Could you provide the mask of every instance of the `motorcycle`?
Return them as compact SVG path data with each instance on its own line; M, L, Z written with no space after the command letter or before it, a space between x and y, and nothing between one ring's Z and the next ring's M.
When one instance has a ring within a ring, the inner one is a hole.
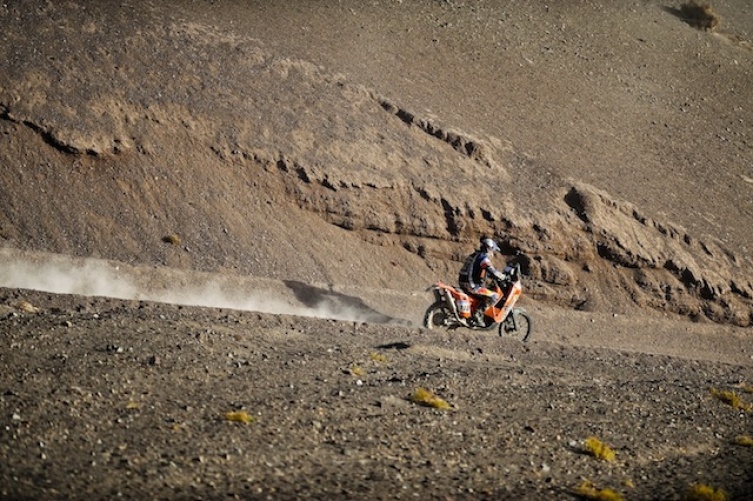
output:
M473 315L482 300L467 294L460 289L439 281L426 290L433 292L436 300L427 310L424 316L424 326L429 329L440 327L451 329L465 327L474 330L490 330L497 326L499 335L515 338L525 342L529 339L532 329L532 324L529 314L523 309L515 306L522 293L521 272L519 264L505 267L504 272L507 278L505 280L493 279L492 287L498 295L499 299L485 310L481 323L472 320Z

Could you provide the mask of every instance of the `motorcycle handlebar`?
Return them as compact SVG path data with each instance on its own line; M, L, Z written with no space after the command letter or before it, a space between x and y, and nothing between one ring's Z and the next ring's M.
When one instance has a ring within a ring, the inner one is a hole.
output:
M521 275L520 265L516 263L515 265L508 267L511 268L508 274L506 274L504 278L499 278L495 277L495 281L500 282L498 283L510 282L514 281L520 278L522 274Z

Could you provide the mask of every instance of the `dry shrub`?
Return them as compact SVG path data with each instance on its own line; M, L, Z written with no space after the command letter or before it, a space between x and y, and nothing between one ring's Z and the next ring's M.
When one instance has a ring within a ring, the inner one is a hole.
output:
M602 460L610 462L614 461L616 454L609 446L595 437L589 437L584 441L584 445L587 451L595 457Z
M680 12L685 21L689 24L700 29L711 31L715 30L720 25L721 19L710 4L706 3L699 3L695 1L691 1L681 6Z
M165 236L162 238L162 242L177 246L181 244L181 240L179 235L175 234L171 234L169 235Z
M622 495L615 491L607 488L599 489L591 482L587 480L585 480L575 489L574 494L582 498L599 501L622 501L623 499Z
M16 305L17 309L24 312L29 313L38 313L40 310L29 302L25 300L20 300Z
M232 411L224 414L224 419L228 421L236 422L240 422L246 424L253 422L254 418L245 411Z
M715 489L710 486L702 484L695 484L690 488L686 497L687 501L726 501L727 495L725 491L721 489Z
M362 367L358 366L352 366L350 370L351 374L357 376L363 376L367 373L366 372Z
M187 427L185 423L173 423L170 428L173 432L180 432L186 429Z
M741 435L734 438L733 442L734 444L749 447L753 447L753 437L752 437L748 435Z
M711 391L712 396L736 409L745 410L743 411L749 412L753 411L753 405L745 403L734 391L724 390L720 390L713 388L709 391Z
M739 384L739 388L743 391L747 393L753 393L753 385L750 384L746 382L742 382Z
M370 357L373 362L381 363L385 363L387 362L387 358L383 355L378 353L372 353L371 352Z
M420 386L413 394L410 399L413 402L417 404L442 410L447 410L452 408L452 406L444 400L434 394L430 391Z

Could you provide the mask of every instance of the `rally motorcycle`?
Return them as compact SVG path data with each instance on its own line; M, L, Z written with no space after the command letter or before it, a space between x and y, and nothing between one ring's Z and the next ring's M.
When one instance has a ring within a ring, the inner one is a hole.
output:
M428 290L433 292L436 300L427 310L424 316L424 326L430 329L441 327L452 329L464 327L476 330L492 330L496 325L500 336L512 337L526 342L531 335L532 323L530 317L526 311L515 306L522 293L521 272L519 264L506 267L504 271L505 279L494 278L490 286L497 293L499 298L497 302L486 309L480 323L474 321L474 314L481 300L466 293L459 288L451 286L440 281L431 286Z

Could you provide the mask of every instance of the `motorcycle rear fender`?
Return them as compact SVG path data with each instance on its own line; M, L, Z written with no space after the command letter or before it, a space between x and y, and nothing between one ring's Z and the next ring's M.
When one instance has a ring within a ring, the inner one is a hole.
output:
M460 300L468 300L468 295L452 286L442 282L438 282L430 288L434 294L437 300L444 299L451 299L455 301Z

